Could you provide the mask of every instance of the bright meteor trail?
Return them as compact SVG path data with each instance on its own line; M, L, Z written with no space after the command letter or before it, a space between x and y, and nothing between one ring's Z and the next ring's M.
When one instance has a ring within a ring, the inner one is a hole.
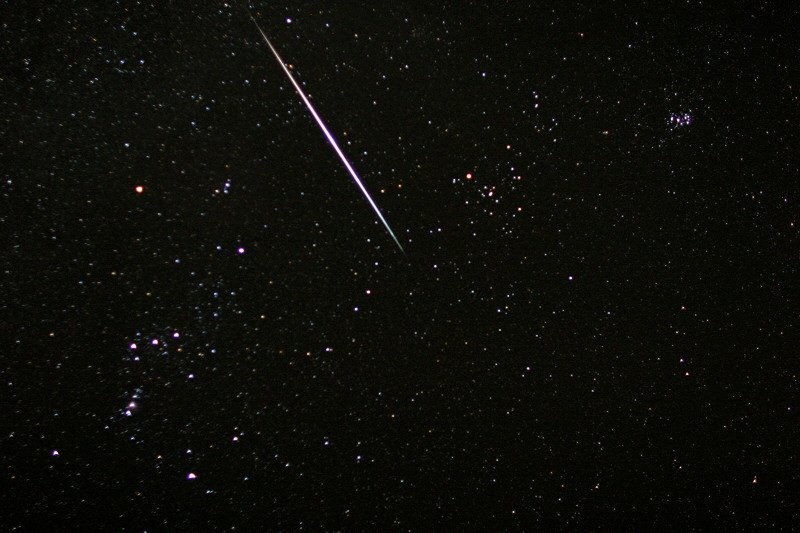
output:
M376 204L363 184L355 170L349 162L336 141L307 97L286 66L279 54L257 22L254 17L250 14L251 19L275 57L311 114L318 124L327 139L337 154L379 219L385 227L387 231L398 247L401 252L405 253L405 251Z

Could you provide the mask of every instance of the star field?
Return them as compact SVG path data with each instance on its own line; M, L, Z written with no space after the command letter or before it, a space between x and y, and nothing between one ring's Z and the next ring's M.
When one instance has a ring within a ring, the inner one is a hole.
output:
M0 19L0 139L0 276L2 525L11 531L57 526L69 529L444 529L788 529L800 520L798 313L800 89L795 7L762 1L718 11L698 1L649 3L475 2L452 3L180 3L131 2L4 5ZM253 27L248 8L272 41L387 218L408 256L398 251Z

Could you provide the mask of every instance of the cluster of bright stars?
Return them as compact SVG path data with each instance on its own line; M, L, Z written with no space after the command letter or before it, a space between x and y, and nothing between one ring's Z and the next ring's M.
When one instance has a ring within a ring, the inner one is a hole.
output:
M668 120L669 126L672 130L682 127L691 125L693 121L693 116L689 113L671 113Z

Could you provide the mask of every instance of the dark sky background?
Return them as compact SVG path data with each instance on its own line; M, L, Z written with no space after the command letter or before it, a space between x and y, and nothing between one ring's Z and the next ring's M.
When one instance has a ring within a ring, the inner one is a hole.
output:
M798 238L800 234L798 13L779 2L742 2L715 13L706 2L620 2L599 9L594 2L252 2L250 8L324 118L407 250L404 258L382 227L262 41L242 2L4 2L0 10L0 243L0 397L1 525L29 529L43 524L124 529L269 529L768 528L799 521Z

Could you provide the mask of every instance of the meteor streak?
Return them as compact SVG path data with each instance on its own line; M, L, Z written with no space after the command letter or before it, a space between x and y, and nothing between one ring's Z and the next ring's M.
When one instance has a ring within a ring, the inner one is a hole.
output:
M372 198L356 172L340 148L337 142L326 126L305 94L286 66L275 47L272 44L251 13L249 13L251 19L269 48L280 65L325 136L337 154L381 222L400 250L405 254L405 251L376 204Z

